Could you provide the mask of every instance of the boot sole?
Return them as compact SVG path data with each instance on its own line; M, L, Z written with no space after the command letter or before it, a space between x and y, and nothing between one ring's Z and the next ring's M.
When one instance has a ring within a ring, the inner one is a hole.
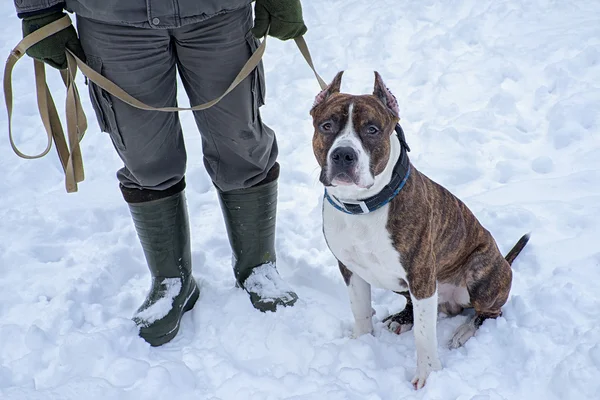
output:
M171 341L178 333L180 327L180 323L181 319L185 313L193 309L199 297L199 290L196 283L194 281L194 289L186 301L182 309L182 312L177 321L176 327L172 330L166 334L156 337L151 337L140 335L146 341L153 347L160 346Z

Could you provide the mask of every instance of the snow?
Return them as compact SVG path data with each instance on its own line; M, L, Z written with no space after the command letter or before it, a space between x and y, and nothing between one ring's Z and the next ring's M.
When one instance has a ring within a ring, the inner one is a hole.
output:
M163 318L171 311L174 299L179 295L182 285L180 278L167 278L161 281L161 286L164 286L164 295L147 308L135 313L134 317L143 321L146 326L151 324L154 322Z
M252 274L248 277L244 283L245 289L249 292L256 293L261 299L265 300L281 298L287 297L287 293L291 293L292 289L287 282L285 282L277 272L276 267L274 263L267 263L253 269Z
M292 42L269 41L265 57L267 103L262 110L263 119L278 133L282 165L277 229L278 271L300 297L295 306L264 314L253 309L245 292L235 288L227 238L214 189L203 168L200 139L191 113L181 114L189 154L187 175L194 273L201 290L195 308L184 316L177 338L155 349L139 338L132 317L151 284L143 254L113 174L121 164L106 134L99 132L82 77L77 80L90 126L82 145L86 176L77 194L66 194L61 168L54 151L42 160L20 160L8 145L6 113L0 113L0 227L0 399L145 399L168 398L222 400L322 399L551 400L600 399L600 152L600 3L593 0L420 1L384 0L373 2L303 0L308 29L306 37L319 72L327 82L344 69L343 90L366 94L372 90L373 70L377 70L398 101L404 129L416 167L463 199L497 240L503 254L526 232L532 231L531 241L514 264L514 284L502 318L487 321L462 349L450 350L442 346L467 316L443 319L438 326L442 370L431 375L422 391L413 391L410 381L417 367L413 332L398 336L385 330L380 320L404 307L401 296L374 288L375 335L351 339L353 321L343 280L322 236L320 209L323 195L311 146L312 125L308 112L320 88ZM37 112L31 62L25 58L14 71L14 124L19 148L31 154L44 148L46 138ZM1 4L0 53L6 56L20 38L20 27L11 2ZM57 106L62 110L64 91L58 72L47 70ZM180 85L180 104L189 104Z

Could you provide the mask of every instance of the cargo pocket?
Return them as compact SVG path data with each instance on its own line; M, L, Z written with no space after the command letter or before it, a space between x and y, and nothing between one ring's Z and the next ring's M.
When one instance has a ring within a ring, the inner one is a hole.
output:
M125 150L125 145L118 127L112 101L109 94L105 90L88 80L90 99L94 110L96 114L100 130L109 134L114 145L121 150ZM99 57L91 56L87 56L87 60L86 62L90 68L101 74L103 74L102 61Z
M258 108L265 104L265 96L266 92L265 81L264 68L262 60L257 67L253 71L251 75L252 82L251 83L253 99L253 122L256 122L258 114ZM254 53L261 43L250 33L246 37L251 53Z

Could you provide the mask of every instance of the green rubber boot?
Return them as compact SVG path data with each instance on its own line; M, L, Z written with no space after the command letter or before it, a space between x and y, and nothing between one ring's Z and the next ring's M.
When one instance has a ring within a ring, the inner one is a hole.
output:
M275 164L265 179L255 187L224 192L217 190L233 255L233 267L237 285L247 292L254 307L261 311L276 311L277 306L291 306L297 301L298 297L279 275L276 268L275 235L277 199L277 181L279 174L279 165Z
M199 291L191 272L190 234L186 201L182 181L174 187L165 191L156 191L121 188L128 204L137 233L141 243L152 278L152 285L144 302L135 313L133 320L139 327L139 335L152 346L159 346L172 340L178 332L181 319L184 313L192 309L199 296Z

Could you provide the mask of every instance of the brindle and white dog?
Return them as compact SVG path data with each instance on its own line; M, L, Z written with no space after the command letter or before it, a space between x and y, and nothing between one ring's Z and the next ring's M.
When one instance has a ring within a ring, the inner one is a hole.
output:
M457 329L449 344L453 348L461 346L473 335L485 319L498 317L509 295L512 279L511 264L529 240L529 235L524 235L505 258L501 254L493 237L479 222L466 205L444 188L421 173L408 160L406 140L399 124L398 103L376 71L373 95L352 95L340 92L342 73L340 71L328 87L317 96L311 112L314 127L313 150L321 169L320 179L326 190L323 212L323 229L328 246L339 262L339 268L348 287L351 308L355 319L354 336L372 333L371 285L393 291L406 296L407 304L404 310L383 320L392 331L399 333L414 329L417 357L417 371L412 383L416 389L423 387L430 373L441 368L437 350L436 327L438 310L448 315L457 315L467 308L474 308L476 314Z

